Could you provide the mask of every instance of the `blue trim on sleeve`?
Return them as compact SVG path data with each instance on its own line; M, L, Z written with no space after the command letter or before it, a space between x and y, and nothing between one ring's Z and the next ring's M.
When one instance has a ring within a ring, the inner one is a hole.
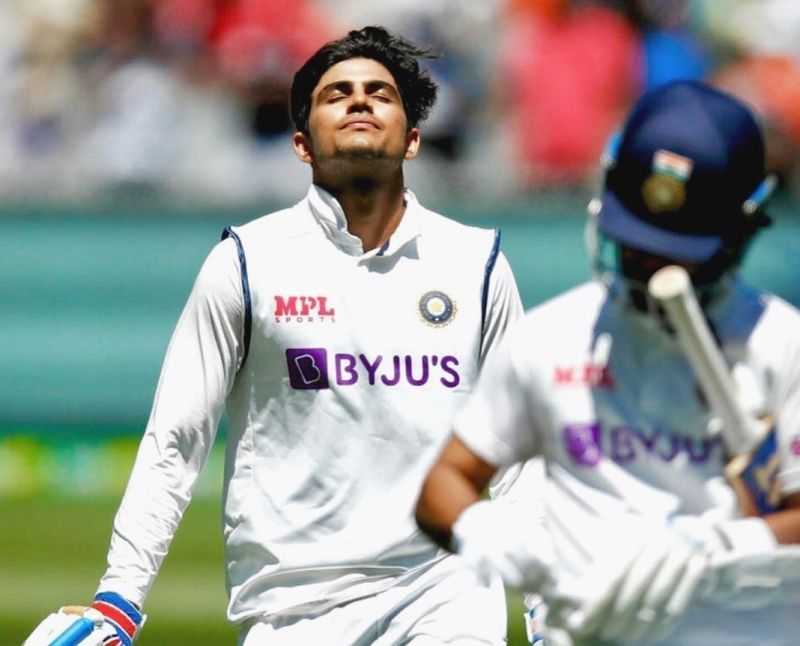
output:
M244 329L243 333L244 351L241 366L245 362L249 353L252 327L252 307L246 259L241 239L232 228L229 226L224 229L221 239L224 240L230 236L236 244L240 268L244 306Z
M485 266L484 279L481 301L481 338L483 338L484 329L486 318L489 290L490 278L498 256L500 247L501 233L499 229L494 229L494 240L493 245Z

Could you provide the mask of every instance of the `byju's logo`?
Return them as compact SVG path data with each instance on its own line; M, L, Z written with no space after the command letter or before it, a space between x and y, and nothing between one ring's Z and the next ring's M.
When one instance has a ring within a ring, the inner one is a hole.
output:
M289 377L292 388L299 390L324 389L329 387L327 360L327 351L322 348L305 348L303 349L287 349L286 354Z
M350 386L360 383L372 386L385 386L392 387L402 383L413 386L423 386L431 382L437 382L446 388L455 388L462 382L458 371L459 361L457 357L449 355L422 355L417 357L393 355L385 357L381 355L371 357L361 354L337 353L333 355L330 365L327 350L323 348L286 349L287 368L291 387L298 390L315 390L329 388L332 380L337 386Z
M326 296L281 296L275 295L274 300L275 304L274 313L276 323L293 322L322 322L335 320L335 308L328 305Z
M655 459L669 463L675 460L686 460L691 464L722 463L722 441L718 436L706 437L673 434L660 429L646 429L625 425L605 425L595 422L584 424L570 424L563 427L562 434L565 449L574 464L589 467L595 467L605 455L618 464L626 464L638 459Z
M565 427L563 431L565 446L569 455L570 455L575 463L585 466L596 466L600 461L603 454L600 445L600 428L599 424L573 424Z

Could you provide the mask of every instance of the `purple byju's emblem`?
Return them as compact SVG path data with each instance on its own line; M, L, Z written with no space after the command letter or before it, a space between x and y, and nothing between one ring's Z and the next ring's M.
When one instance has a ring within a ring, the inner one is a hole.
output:
M575 424L564 427L563 434L566 450L575 463L585 466L593 466L597 465L602 457L602 451L600 445L600 428L599 424Z
M288 372L291 387L298 390L312 390L329 388L329 384L327 360L327 351L323 348L300 348L296 349L286 349L286 355Z

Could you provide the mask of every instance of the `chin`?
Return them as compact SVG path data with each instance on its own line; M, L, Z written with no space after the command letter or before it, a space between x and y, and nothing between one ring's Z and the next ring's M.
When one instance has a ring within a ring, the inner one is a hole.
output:
M371 146L351 146L347 147L343 147L337 150L336 156L340 158L356 160L374 160L386 157L385 151Z

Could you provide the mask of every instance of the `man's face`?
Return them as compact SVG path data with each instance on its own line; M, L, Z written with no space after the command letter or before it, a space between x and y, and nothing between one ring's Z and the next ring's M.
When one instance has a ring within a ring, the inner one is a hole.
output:
M628 278L638 283L646 284L655 272L668 265L675 264L684 267L692 276L697 270L699 264L671 259L620 244L620 258L622 273Z
M417 129L408 129L406 116L399 91L393 76L383 65L371 59L355 58L337 63L324 73L312 93L307 136L298 132L295 136L295 150L302 161L319 165L328 160L354 160L359 161L392 160L400 161L414 157L420 143Z

